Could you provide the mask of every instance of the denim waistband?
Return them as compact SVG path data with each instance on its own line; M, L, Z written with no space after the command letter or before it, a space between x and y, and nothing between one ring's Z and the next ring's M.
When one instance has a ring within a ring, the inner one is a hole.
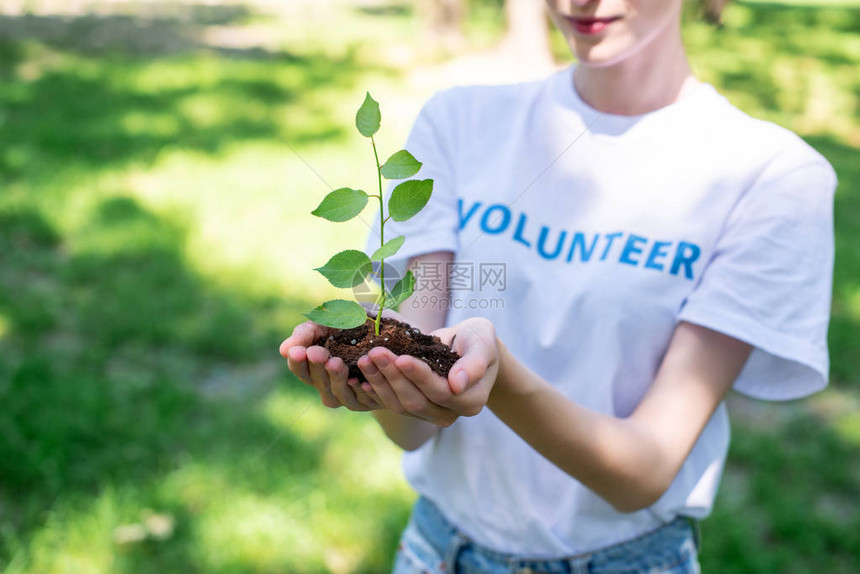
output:
M423 536L445 560L451 574L457 574L461 572L495 571L581 574L604 571L639 571L668 569L682 561L696 555L699 544L696 521L680 516L671 522L633 539L587 553L549 559L527 557L522 555L499 552L475 542L457 529L428 498L420 497L414 506L412 519Z

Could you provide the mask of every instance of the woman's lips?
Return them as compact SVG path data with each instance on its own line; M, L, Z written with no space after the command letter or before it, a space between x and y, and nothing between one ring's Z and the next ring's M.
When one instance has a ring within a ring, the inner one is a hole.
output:
M588 17L569 17L568 19L576 31L582 34L588 35L592 35L600 33L611 23L619 19L619 17L600 18Z

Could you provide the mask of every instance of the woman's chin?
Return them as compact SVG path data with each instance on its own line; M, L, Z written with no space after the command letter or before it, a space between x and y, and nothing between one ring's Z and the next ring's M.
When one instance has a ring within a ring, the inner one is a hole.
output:
M604 56L592 54L585 54L581 56L577 55L577 62L583 66L595 68L607 68L617 64L623 60L621 57L609 55L604 57Z
M604 42L588 45L571 42L569 47L580 65L592 67L606 67L614 65L623 60L629 51L622 46L618 46L616 42Z

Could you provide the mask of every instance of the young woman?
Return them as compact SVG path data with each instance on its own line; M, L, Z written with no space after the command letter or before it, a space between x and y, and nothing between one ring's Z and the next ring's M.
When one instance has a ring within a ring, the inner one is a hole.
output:
M399 255L416 270L420 291L402 307L404 319L454 345L462 356L445 381L421 361L376 347L358 362L368 382L348 380L343 362L311 343L326 329L304 322L280 347L294 374L317 389L325 406L372 411L390 438L405 449L404 470L419 496L398 553L395 572L698 572L695 521L709 514L728 449L729 425L723 399L730 388L769 401L797 398L824 388L828 376L827 332L833 259L832 207L836 178L828 162L791 132L745 115L691 73L680 38L682 0L548 0L546 6L579 62L541 81L492 87L461 87L440 92L423 107L406 145L424 164L418 177L435 179L434 195L425 210L405 224L389 223L385 233L408 238ZM422 281L422 270L441 268L441 281Z

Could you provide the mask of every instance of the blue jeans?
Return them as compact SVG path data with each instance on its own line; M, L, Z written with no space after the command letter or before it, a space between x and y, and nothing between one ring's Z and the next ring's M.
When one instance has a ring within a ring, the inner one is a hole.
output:
M686 518L682 517L640 537L589 553L555 559L537 560L498 552L473 542L457 530L428 499L422 497L416 502L408 524L402 536L395 560L393 574L535 574L539 573L602 574L698 574L700 569L697 557L699 543L697 526Z

